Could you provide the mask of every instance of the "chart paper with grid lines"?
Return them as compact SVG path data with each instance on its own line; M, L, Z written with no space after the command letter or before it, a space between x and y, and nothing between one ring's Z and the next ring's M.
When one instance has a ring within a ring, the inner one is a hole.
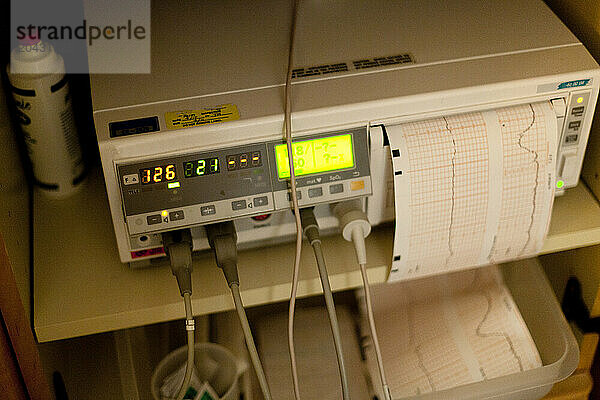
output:
M442 273L470 267L529 257L540 251L549 225L554 195L554 179L556 163L557 123L555 113L550 103L545 101L484 111L445 116L386 127L392 154L396 215L396 228L394 244L394 259L389 279L393 281Z
M374 286L372 294L374 315L386 373L393 398L398 399L452 388L458 386L542 367L541 358L529 331L496 265L480 268L405 282ZM361 330L369 336L364 308L362 309ZM374 366L373 354L368 352L368 361L372 371Z

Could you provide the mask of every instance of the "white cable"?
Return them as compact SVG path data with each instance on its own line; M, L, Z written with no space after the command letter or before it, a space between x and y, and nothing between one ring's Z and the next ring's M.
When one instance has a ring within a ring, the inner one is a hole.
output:
M382 384L385 400L392 400L391 394L386 377L372 309L371 293L366 268L367 261L365 239L371 232L371 226L365 213L363 212L361 202L357 200L351 200L331 206L334 214L338 218L344 239L353 242L356 253L357 261L360 267L363 284L366 309L370 332L376 357L380 379Z
M364 231L362 226L358 225L352 229L351 235L359 262L363 284L365 301L369 327L374 348L380 377L384 393L385 400L392 400L391 395L385 374L381 352L373 314L370 288L366 268L366 254L365 237L367 233Z
M186 318L187 344L187 361L184 379L176 398L178 400L182 400L184 397L188 389L194 367L194 333L195 325L193 317L191 301L191 294L188 292L184 292L183 297L185 306Z
M285 117L284 122L287 152L290 172L291 194L296 225L296 242L295 257L289 308L288 317L288 345L290 354L292 378L294 394L295 400L300 400L299 386L294 341L294 316L298 282L301 251L302 245L302 228L300 219L295 177L295 172L293 162L292 136L291 129L291 83L293 64L293 54L298 4L298 0L295 0L293 6L287 69L286 82L284 90L284 95L285 99L284 110Z
M380 348L373 314L371 298L370 287L367 276L366 265L361 262L360 267L363 283L365 300L368 318L369 327L375 352L380 378L382 382L383 391L384 391L385 400L392 400L390 391L385 374L381 352Z
M265 400L270 400L272 399L270 391L264 371L252 334L242 301L239 289L239 285L233 282L230 286L236 309L242 328L245 339L252 363L254 368Z

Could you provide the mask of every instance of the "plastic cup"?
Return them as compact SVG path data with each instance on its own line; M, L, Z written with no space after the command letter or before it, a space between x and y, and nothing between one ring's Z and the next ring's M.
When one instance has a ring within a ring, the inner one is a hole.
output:
M213 343L197 343L195 346L195 354L194 361L197 373L201 382L207 381L215 390L221 400L238 400L240 395L239 380L240 376L244 373L247 367L243 361L237 360L231 352L224 347ZM166 355L154 370L151 380L151 392L155 400L171 400L171 398L166 398L161 396L160 391L161 386L165 378L186 363L187 353L187 346L183 346Z

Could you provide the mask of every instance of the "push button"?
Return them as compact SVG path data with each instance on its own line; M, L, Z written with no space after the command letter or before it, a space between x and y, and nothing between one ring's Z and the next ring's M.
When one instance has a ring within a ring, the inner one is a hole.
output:
M350 183L350 187L352 191L364 190L365 186L364 180L357 180L359 181L354 181Z
M300 200L302 199L302 194L300 190L297 190L297 199ZM288 199L288 201L292 201L291 191L287 193Z
M207 216L216 214L216 209L214 205L209 205L207 206L202 206L201 209L201 215L203 216Z
M323 195L323 191L322 187L318 187L314 188L310 188L308 191L308 194L309 198L313 198L322 196Z
M123 176L123 181L124 185L131 185L139 183L139 178L138 174L129 174Z
M157 214L153 215L147 216L147 221L148 225L158 224L162 222L162 218L160 214Z
M268 204L268 197L266 196L260 196L262 197L257 197L253 199L253 203L255 207L258 207L263 206Z
M570 134L572 135L567 135L565 138L565 144L573 144L577 143L578 139L578 134Z
M585 107L584 106L580 106L578 107L574 107L571 114L574 116L575 116L579 117L583 115Z
M177 210L169 213L169 217L171 221L175 221L184 219L184 214L183 210Z
M247 206L246 200L236 200L238 201L234 201L231 203L233 211L245 209Z
M335 194L342 193L344 190L343 184L339 183L341 184L334 184L330 186L329 185L329 190L330 194Z

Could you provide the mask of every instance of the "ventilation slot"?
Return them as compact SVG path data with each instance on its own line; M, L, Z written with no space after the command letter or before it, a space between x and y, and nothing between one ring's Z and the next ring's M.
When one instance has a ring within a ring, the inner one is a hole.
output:
M355 69L363 69L379 67L384 66L414 63L414 61L410 54L402 54L400 55L384 57L376 57L376 58L353 61L353 65Z
M292 78L298 78L314 76L330 74L333 73L344 72L349 70L347 63L338 63L336 64L328 64L316 66L294 69L292 72Z

